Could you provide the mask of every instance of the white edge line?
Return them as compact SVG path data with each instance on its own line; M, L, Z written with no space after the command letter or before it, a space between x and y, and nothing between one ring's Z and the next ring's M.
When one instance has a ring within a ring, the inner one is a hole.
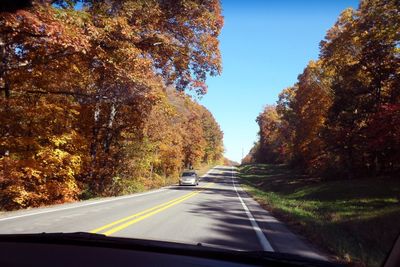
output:
M153 191L137 194L125 196L123 196L111 199L104 200L93 202L88 203L76 206L59 208L50 208L50 210L47 210L38 212L19 215L4 218L0 218L0 221L4 221L14 219L31 216L48 213L54 212L71 209L83 207L88 206L95 205L103 203L115 201L124 199L137 197L160 192L167 190L165 189L159 189ZM78 203L80 202L76 202L74 203Z
M0 217L0 222L3 221L15 219L25 217L37 215L54 212L71 209L77 208L99 204L109 202L120 200L128 198L132 198L146 195L161 192L167 190L162 188L160 189L148 192L131 195L118 197L116 198L104 200L93 202L88 203L76 206L59 208L51 208L48 210L37 212L19 215L9 217L1 218ZM205 177L215 168L211 168L207 173L200 177Z
M240 195L235 184L235 182L233 178L233 167L231 167L231 177L233 186L240 201L248 217L253 229L255 232L257 236L264 251L267 251L274 252L274 250L269 242L263 233L258 224Z

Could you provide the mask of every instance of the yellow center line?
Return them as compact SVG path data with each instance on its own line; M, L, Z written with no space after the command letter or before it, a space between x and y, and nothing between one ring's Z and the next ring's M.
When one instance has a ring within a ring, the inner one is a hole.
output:
M157 209L170 203L174 202L178 200L194 193L196 192L192 192L187 194L186 194L177 198L173 199L172 200L158 205L142 211L138 213L128 216L113 222L103 226L90 231L92 233L96 233L108 228L109 228L115 225L123 222L138 216L142 215L155 209Z
M118 227L113 228L103 234L108 235L114 233L121 230L134 223L141 220L172 206L181 202L199 193L205 189L201 189L201 190L194 192L189 193L182 196L169 201L158 205L140 212L123 218L108 224L95 229L90 231L92 233L97 233L101 231L106 229L111 228L111 227L124 222L133 218L140 216L144 214L149 213L149 214L138 218L132 221L130 221ZM212 183L207 183L203 188L209 187ZM124 226L126 227L121 227Z

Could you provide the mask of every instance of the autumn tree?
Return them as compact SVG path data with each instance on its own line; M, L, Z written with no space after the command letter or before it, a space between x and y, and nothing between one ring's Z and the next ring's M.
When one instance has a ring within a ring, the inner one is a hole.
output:
M260 139L259 144L259 149L255 155L258 160L259 161L267 163L277 163L282 161L282 143L280 137L280 133L279 129L281 125L281 121L278 114L276 110L276 106L266 106L263 111L257 118L256 120L259 125L260 129L259 134Z
M279 94L278 99L276 106L276 112L279 119L279 126L277 130L277 134L279 137L276 142L278 142L280 147L279 161L282 162L298 163L298 156L296 153L296 146L295 142L296 128L299 124L297 120L296 114L294 110L294 98L296 97L298 89L297 85L293 86L285 89Z
M198 167L202 164L208 164L217 162L223 157L222 140L223 136L216 121L208 111L185 94L178 92L172 88L168 88L158 104L152 110L146 121L142 133L135 136L131 135L123 142L124 165L119 168L113 180L112 190L127 192L134 190L139 186L153 187L163 185L177 178L181 170L190 167Z
M211 163L216 161L220 159L224 151L223 142L223 133L220 128L218 124L213 116L210 111L203 107L201 107L201 121L205 140L206 140L205 152L204 156L202 160L204 162Z
M349 9L343 12L335 26L328 33L326 39L321 44L321 58L326 69L333 70L331 89L335 97L329 112L327 125L330 135L326 137L328 142L332 144L330 149L334 155L339 155L337 164L345 169L351 177L355 171L374 171L378 172L386 167L386 163L390 165L398 164L386 158L386 154L392 154L393 149L398 150L390 144L393 137L386 139L388 143L383 143L379 150L371 150L370 144L376 136L370 134L368 130L373 119L380 112L386 113L388 109L395 110L399 102L399 79L398 74L400 67L398 42L400 38L399 29L400 24L399 11L399 5L394 1L377 1L372 0L361 2L358 10ZM382 121L382 127L386 127Z
M355 176L386 174L393 175L400 169L399 144L399 129L398 125L400 105L399 91L400 56L399 52L400 26L399 6L396 0L363 0L357 10L345 9L320 45L320 58L316 61L311 61L305 69L294 86L282 91L277 102L276 110L270 107L266 108L257 118L260 128L260 139L258 144L252 151L253 155L262 155L255 158L269 162L281 161L283 154L286 163L291 163L307 171L333 177L341 176L351 178Z
M325 135L325 124L327 117L328 110L330 109L332 98L329 81L329 77L321 66L321 61L317 62L311 61L300 76L298 78L297 88L295 96L292 101L293 110L295 123L292 123L295 132L293 152L298 165L310 171L314 169L319 169L328 156L326 153L326 145L322 137Z
M152 155L157 144L157 137L151 139L144 130L149 117L165 97L165 84L171 84L178 90L192 89L200 94L205 93L205 82L207 74L216 76L221 70L217 38L223 23L219 1L59 1L31 1L30 5L23 6L0 13L0 51L2 58L0 65L0 86L2 90L0 127L1 181L2 207L9 208L31 206L77 199L82 191L105 195L116 194L110 187L115 183L122 168L128 159L127 144L147 143L142 156ZM157 161L155 156L153 160L135 165L138 170ZM82 4L82 8L75 7L78 2Z
M217 161L222 157L223 149L222 141L223 137L223 134L211 113L202 106L191 99L187 96L174 92L169 92L169 98L171 103L175 108L179 116L175 118L181 125L181 131L183 143L184 167L196 167L203 163L208 162L208 163Z
M0 99L0 133L0 147L2 171L1 176L1 205L8 208L34 206L44 203L51 203L68 201L76 199L79 192L76 178L80 173L86 159L84 151L86 144L77 131L77 123L76 117L79 112L79 104L74 101L72 92L64 89L69 88L70 82L76 80L79 75L76 68L77 57L88 45L87 38L73 39L81 34L80 29L68 24L61 22L56 11L52 8L46 5L39 8L32 7L27 10L19 10L14 13L7 12L1 13L0 21L1 27L1 44L2 58L0 75L1 85L4 93Z

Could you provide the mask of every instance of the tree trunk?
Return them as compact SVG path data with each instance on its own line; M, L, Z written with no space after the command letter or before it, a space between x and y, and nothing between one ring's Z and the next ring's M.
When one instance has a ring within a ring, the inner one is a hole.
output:
M92 133L91 148L90 153L93 161L94 160L95 160L97 152L97 139L99 130L98 121L99 123L100 112L101 112L99 103L96 103L94 114L93 119L94 117Z
M0 82L1 80L3 84L3 88L1 88L5 93L5 97L8 99L10 96L10 85L6 76L7 76L7 72L6 72L8 65L7 67L8 62L7 61L6 48L6 44L2 38L0 38L0 57L2 60L1 59L0 70Z
M107 133L104 142L104 150L107 154L109 151L109 150L113 135L113 133L112 129L115 118L117 112L117 108L115 103L112 103L110 112L109 119L107 127Z

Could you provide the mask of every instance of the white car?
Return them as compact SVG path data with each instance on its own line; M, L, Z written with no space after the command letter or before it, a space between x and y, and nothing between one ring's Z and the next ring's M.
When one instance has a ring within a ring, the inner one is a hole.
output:
M199 184L199 177L195 171L184 171L181 175L179 181L179 185L193 185L195 186Z

